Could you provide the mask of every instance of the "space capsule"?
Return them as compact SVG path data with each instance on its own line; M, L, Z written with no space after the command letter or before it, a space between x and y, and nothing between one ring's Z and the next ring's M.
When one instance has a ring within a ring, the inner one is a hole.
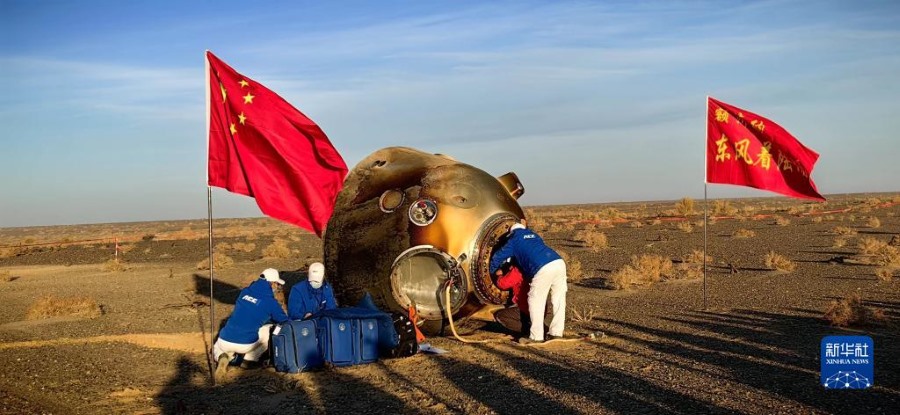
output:
M324 236L324 257L328 276L340 304L354 304L368 291L378 305L389 312L405 313L414 305L426 331L435 331L451 312L456 320L486 309L509 303L508 293L496 288L488 269L491 252L512 225L525 215L517 200L525 191L514 172L496 178L482 170L444 155L428 153L406 147L391 147L378 150L361 161L348 174ZM450 309L446 311L445 290L450 283Z

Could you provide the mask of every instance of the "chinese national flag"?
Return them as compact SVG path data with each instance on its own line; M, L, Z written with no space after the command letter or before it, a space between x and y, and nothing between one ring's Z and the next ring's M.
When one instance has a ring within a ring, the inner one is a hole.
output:
M708 102L707 154L707 182L747 186L779 193L788 196L824 201L810 177L819 155L814 151L806 147L782 127L768 119L709 97Z
M207 50L208 76L208 184L255 198L258 205L264 214L312 231L321 237L334 208L334 204L348 170L346 165L325 134L315 123L274 92L237 72Z

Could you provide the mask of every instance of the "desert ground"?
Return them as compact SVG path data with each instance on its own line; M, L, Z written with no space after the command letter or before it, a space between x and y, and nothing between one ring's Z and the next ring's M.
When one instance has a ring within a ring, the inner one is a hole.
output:
M0 414L53 413L215 414L278 413L588 413L748 413L825 413L896 414L900 405L900 236L900 196L893 194L832 195L825 204L781 198L710 200L707 301L704 308L702 264L703 202L689 200L618 204L527 207L530 223L550 244L569 255L568 330L574 333L603 332L597 340L533 347L518 346L495 325L472 320L461 323L464 337L497 340L486 344L463 344L451 337L432 337L427 340L450 353L384 360L368 365L288 375L269 369L229 371L226 381L211 386L207 355L211 304L217 327L228 316L238 291L267 266L283 270L289 286L304 277L305 267L323 256L318 237L267 218L214 220L217 258L215 294L209 298L209 272L201 264L207 257L206 220L200 220L0 229ZM819 344L824 335L861 333L875 339L875 386L866 390L824 390L819 381Z

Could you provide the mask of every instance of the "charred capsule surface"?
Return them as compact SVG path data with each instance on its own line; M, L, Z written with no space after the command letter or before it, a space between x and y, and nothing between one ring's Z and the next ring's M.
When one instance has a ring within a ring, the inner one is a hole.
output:
M524 214L517 200L525 190L513 172L497 178L479 169L445 156L432 154L409 148L393 147L376 151L352 169L339 196L324 239L325 259L328 274L340 303L353 305L366 292L370 293L378 305L393 312L405 312L409 306L415 306L421 318L437 322L446 317L443 288L451 281L451 312L458 317L470 314L487 305L507 303L507 294L496 288L487 269L490 255L499 238Z

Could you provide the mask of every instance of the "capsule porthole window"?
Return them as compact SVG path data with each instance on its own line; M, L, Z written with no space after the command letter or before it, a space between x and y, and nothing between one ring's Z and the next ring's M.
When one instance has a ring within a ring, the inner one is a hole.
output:
M409 212L409 218L412 223L419 226L425 226L431 224L435 219L438 213L437 206L433 200L423 198L417 200L410 205Z

